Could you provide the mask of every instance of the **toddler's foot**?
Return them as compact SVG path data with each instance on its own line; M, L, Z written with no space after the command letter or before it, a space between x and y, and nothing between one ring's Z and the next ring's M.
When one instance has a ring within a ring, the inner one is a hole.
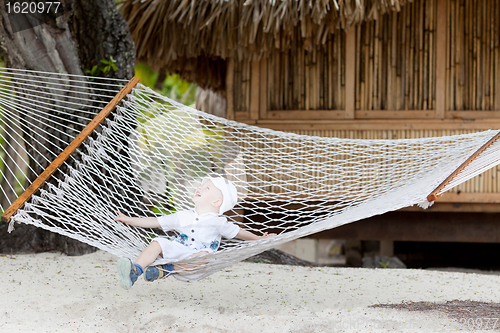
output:
M118 277L120 284L123 288L127 290L131 288L141 274L138 268L134 265L130 259L126 258L120 258L117 262Z
M177 273L171 273L175 270L172 264L164 264L166 265L150 266L146 267L144 274L144 276L145 280L150 282L154 281L158 279L162 279L167 277L170 275L175 274Z

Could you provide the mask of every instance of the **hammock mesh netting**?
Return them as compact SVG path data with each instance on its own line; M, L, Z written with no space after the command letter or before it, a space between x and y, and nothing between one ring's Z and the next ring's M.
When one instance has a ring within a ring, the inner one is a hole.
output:
M220 174L232 181L238 189L239 202L227 216L230 221L254 233L275 232L277 236L257 241L223 240L217 252L199 257L180 260L175 263L200 263L175 276L186 281L195 281L236 262L286 242L361 219L417 204L427 206L427 196L482 146L497 135L497 131L442 137L393 140L361 140L306 136L255 127L220 118L180 104L142 85L138 84L49 179L11 218L11 222L27 223L74 238L119 256L133 259L158 235L176 237L175 231L164 234L162 230L137 228L114 221L117 210L131 216L157 216L193 207L192 193L206 175ZM1 74L0 105L4 128L2 136L4 143L2 162L7 166L2 176L14 179L8 188L3 188L3 197L10 191L22 192L44 168L76 137L83 127L128 82L58 74L3 69ZM444 187L443 192L498 164L500 154L496 140ZM22 143L15 139L15 132L23 138Z

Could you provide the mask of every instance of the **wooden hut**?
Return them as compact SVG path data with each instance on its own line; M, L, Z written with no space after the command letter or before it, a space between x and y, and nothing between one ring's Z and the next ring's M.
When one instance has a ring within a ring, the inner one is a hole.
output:
M303 134L352 138L379 138L390 139L448 135L500 128L500 2L493 0L369 0L365 1L345 0L280 0L276 1L254 0L143 1L125 0L121 9L130 26L136 44L138 61L147 63L157 70L180 73L182 77L209 91L201 94L205 110L221 112L219 105L225 105L225 117L244 123ZM426 212L412 208L338 228L317 237L364 239L481 242L499 242L500 185L499 168L494 168L444 195ZM226 102L220 104L220 98L210 98L210 94L217 94ZM209 104L208 98L219 103Z

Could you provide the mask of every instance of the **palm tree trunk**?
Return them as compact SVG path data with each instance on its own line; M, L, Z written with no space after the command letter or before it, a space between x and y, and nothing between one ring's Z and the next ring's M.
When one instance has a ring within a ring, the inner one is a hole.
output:
M15 23L9 21L4 2L0 2L0 55L8 67L13 68L82 75L86 69L90 69L102 59L116 59L117 70L109 73L110 78L131 79L134 73L135 53L134 45L127 24L116 8L115 0L62 0L63 13L57 20L43 22L35 17L17 16ZM93 251L92 247L74 240L26 225L20 226L10 235L6 233L7 226L1 223L0 252L4 253L59 250L71 255L87 253ZM56 156L64 147L49 148L41 143L45 140L54 140L47 137L45 125L39 122L38 129L23 123L22 110L22 102L19 111L24 139L34 148L28 153L35 158L29 162L34 172L28 176L31 180L51 163L44 156ZM65 124L57 124L63 131L56 132L61 138L61 142L70 142L71 138L67 132L70 126L80 131L87 124L75 117ZM71 100L77 94L74 89L61 99ZM77 85L91 87L91 83L83 79ZM91 110L87 106L83 106L76 113ZM57 113L59 103L54 101L53 112ZM34 136L42 139L34 141L29 138ZM73 122L80 122L80 125L72 125ZM69 89L76 87L73 82ZM19 25L25 29L19 30ZM96 103L100 101L94 98ZM37 102L31 98L31 102Z

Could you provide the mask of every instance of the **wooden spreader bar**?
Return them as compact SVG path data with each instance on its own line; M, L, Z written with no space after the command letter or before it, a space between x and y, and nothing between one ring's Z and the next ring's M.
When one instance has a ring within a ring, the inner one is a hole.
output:
M95 117L81 132L60 154L11 205L3 214L1 218L3 222L9 222L11 218L30 198L47 180L66 160L80 145L84 141L111 112L122 99L136 86L139 81L140 80L134 76L120 91Z
M454 178L461 172L487 148L493 144L493 143L500 138L500 130L497 134L482 146L463 163L449 176L433 191L427 197L427 201L430 202L434 201L440 196L439 192Z

